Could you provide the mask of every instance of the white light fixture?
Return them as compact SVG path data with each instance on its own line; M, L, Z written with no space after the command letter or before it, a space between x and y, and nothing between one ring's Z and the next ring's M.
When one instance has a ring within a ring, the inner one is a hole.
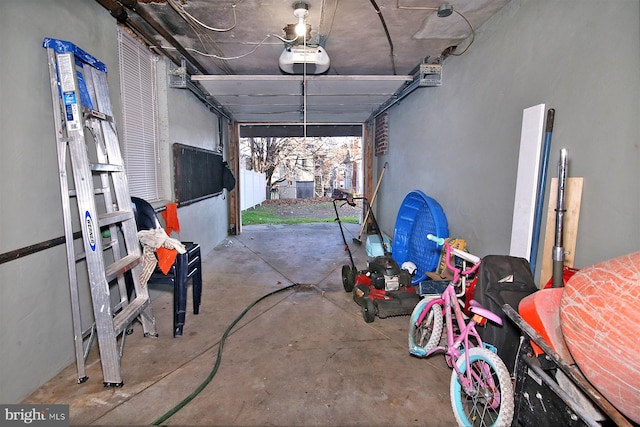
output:
M296 46L285 47L279 59L279 65L281 70L289 74L303 74L301 68L306 65L314 67L306 71L312 74L320 74L326 72L330 66L330 59L326 51L321 47L314 47L302 45Z
M309 7L308 3L304 2L298 2L293 4L294 12L294 16L298 17L298 22L295 28L296 35L299 37L303 37L306 35L307 31L306 17L308 16L308 11Z
M298 23L295 27L296 39L292 38L293 36L294 25L290 24L284 28L288 39L292 41L287 43L279 59L279 66L282 71L289 74L301 74L305 75L309 72L312 74L320 74L326 72L330 66L330 58L322 46L308 45L309 39L310 27L306 24L306 19L308 15L309 4L305 2L297 2L293 4L294 14L298 19ZM313 68L307 69L308 65Z

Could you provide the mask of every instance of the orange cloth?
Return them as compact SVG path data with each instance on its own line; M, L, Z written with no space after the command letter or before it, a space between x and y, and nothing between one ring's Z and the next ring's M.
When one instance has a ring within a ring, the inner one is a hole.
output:
M170 249L162 247L156 248L156 253L158 260L158 265L162 272L166 275L174 263L178 253L176 249Z
M165 227L167 235L171 235L172 231L180 232L180 226L177 213L177 203L171 203L166 205L166 209L161 213L165 221Z

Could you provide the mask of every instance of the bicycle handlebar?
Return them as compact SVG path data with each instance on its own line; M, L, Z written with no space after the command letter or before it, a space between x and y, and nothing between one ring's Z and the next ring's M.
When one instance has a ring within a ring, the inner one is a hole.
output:
M432 241L436 243L436 244L440 246L444 245L445 241L445 239L440 237L435 236L431 234L427 234L427 239Z
M445 262L447 266L454 274L453 283L458 283L459 275L468 275L474 272L479 268L481 261L479 257L464 251L451 247L449 243L443 238L428 234L427 239L432 241L441 246L445 245L446 251ZM452 254L459 257L466 261L475 264L469 269L464 271L452 265L450 261L451 255Z

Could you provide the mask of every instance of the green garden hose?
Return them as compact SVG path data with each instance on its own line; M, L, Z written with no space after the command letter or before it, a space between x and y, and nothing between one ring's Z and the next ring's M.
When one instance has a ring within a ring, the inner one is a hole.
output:
M160 425L180 410L185 406L206 388L216 374L221 362L223 348L227 337L232 329L246 314L251 308L261 301L277 293L299 286L298 282L294 284L281 288L266 294L256 300L246 307L240 315L234 319L234 320L225 331L219 343L216 362L212 370L208 376L190 395L155 421L154 421L152 425Z

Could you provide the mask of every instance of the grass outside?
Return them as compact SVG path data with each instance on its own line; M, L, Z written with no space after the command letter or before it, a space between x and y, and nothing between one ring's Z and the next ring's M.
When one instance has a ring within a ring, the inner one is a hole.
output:
M242 212L242 224L247 225L270 224L295 224L325 222L335 222L335 213L332 202L318 202L314 203L271 204L267 203L260 205ZM340 215L340 220L345 223L359 223L359 218L356 216L343 216L343 213L339 211ZM353 215L350 211L347 215Z

